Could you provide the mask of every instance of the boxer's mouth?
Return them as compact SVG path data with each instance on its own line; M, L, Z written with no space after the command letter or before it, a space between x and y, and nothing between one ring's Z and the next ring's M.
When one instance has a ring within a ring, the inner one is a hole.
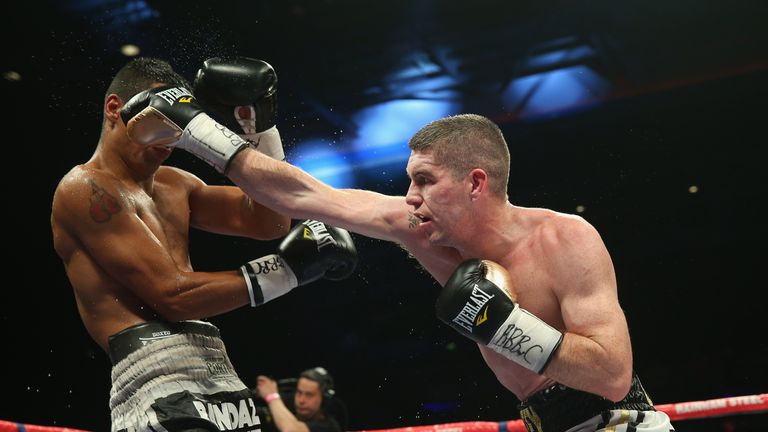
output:
M428 217L420 213L414 213L414 216L418 219L423 223L431 221L431 218Z

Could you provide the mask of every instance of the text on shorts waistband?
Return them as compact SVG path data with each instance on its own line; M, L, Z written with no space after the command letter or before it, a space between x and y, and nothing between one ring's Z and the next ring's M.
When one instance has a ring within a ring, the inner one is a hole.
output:
M213 337L220 337L220 333L217 327L212 324L202 321L186 321L176 322L154 321L149 321L126 328L108 338L109 352L109 356L113 366L133 352L149 344L172 336L178 334L187 333L198 334Z

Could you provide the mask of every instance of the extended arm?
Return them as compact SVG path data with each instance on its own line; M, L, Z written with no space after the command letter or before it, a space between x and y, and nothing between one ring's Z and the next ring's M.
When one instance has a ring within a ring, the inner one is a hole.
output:
M280 212L294 217L315 219L371 237L396 242L404 246L436 280L443 285L460 261L459 254L455 249L431 245L423 233L419 232L410 209L402 196L390 196L371 191L358 189L336 189L320 181L299 168L284 162L278 162L250 149L245 149L237 154L231 162L227 174L230 179L254 199ZM276 185L273 187L263 187L263 185Z
M135 141L146 144L169 143L188 151L226 175L251 198L278 212L294 218L306 218L315 219L371 237L402 243L442 284L456 263L455 251L429 247L424 237L410 226L408 214L409 209L403 197L392 197L369 191L353 189L335 189L321 182L295 166L268 157L252 149L246 141L205 114L186 89L161 87L139 93L126 103L121 115L128 125L128 134Z
M132 140L147 145L172 145L188 151L228 176L251 198L280 213L296 218L309 218L327 221L342 221L354 231L373 237L396 241L392 231L393 214L403 214L408 211L404 200L367 191L334 189L313 178L298 168L266 156L252 148L249 142L208 116L187 89L179 87L158 87L140 93L129 100L121 110L121 116L127 126L127 131Z
M299 168L287 163L276 161L250 149L246 149L237 154L229 166L228 177L250 197L280 212L295 218L309 218L321 220L367 236L397 242L402 235L398 233L398 226L406 223L408 208L403 197L388 196L371 191L355 189L336 189L320 181Z

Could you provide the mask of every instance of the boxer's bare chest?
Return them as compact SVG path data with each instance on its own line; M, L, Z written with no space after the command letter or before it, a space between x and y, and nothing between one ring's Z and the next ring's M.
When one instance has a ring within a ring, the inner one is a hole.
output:
M548 258L531 249L520 249L501 263L507 270L513 283L513 288L517 295L517 303L523 308L534 314L556 328L561 328L563 324L559 302L555 294L554 288L558 282L551 273Z
M548 269L551 267L547 257L536 253L535 249L528 249L520 248L499 262L508 270L512 284L512 288L517 296L517 304L556 328L564 328L559 302L554 291L554 287L557 282ZM490 369L494 372L500 383L520 398L523 399L533 393L552 384L551 380L535 373L505 358L486 347L480 346L481 353Z
M180 266L188 266L188 236L190 220L189 204L186 193L172 189L159 183L153 190L151 195L143 191L137 191L133 193L137 216L141 219L157 240L161 244L166 248L169 253Z

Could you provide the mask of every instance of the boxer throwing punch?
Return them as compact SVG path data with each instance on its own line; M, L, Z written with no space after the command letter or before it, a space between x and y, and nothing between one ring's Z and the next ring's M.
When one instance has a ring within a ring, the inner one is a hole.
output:
M243 144L248 142L206 116L189 91L187 83L166 61L139 57L126 64L113 78L104 98L102 132L90 160L74 167L60 180L53 198L51 219L54 245L71 283L82 322L93 339L108 353L113 364L110 406L113 431L182 431L254 430L261 422L249 389L238 379L216 326L201 320L247 305L257 306L320 278L342 279L353 273L357 257L349 232L315 221L303 221L290 230L290 219L257 203L233 186L210 186L186 171L163 165L179 136L178 131L166 128L170 118L182 123L193 115L212 129L202 138ZM233 270L213 272L195 272L189 258L189 227L222 234L259 239L274 239L285 236L276 253L252 260ZM274 98L274 89L238 88L249 103L259 107L265 98ZM274 127L271 101L249 137L258 142L262 133ZM257 147L282 160L279 134L265 132L271 138ZM256 78L274 72L261 61L250 59ZM269 84L271 78L255 81Z
M437 304L437 317L477 343L481 354L500 382L521 401L520 414L530 431L555 431L636 430L668 432L673 429L666 414L656 411L634 372L628 326L618 299L616 281L612 260L597 230L582 218L545 209L516 206L508 201L509 151L502 133L492 121L479 115L465 114L436 120L421 128L409 141L411 153L406 169L411 181L406 197L388 196L365 190L332 188L299 169L247 149L232 153L191 142L187 149L222 170L251 197L293 217L312 217L375 238L401 243L444 287ZM260 188L265 183L275 187Z

